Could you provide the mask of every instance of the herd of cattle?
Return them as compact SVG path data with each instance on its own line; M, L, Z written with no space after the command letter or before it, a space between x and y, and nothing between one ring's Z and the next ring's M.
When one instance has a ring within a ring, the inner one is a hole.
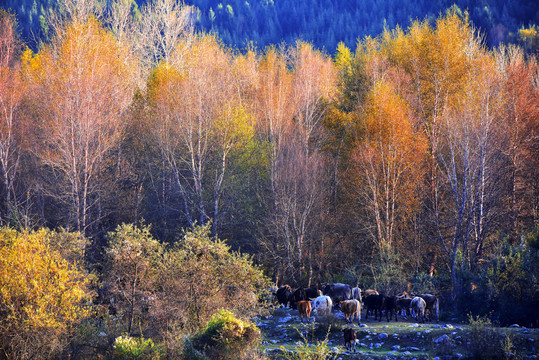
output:
M336 283L322 286L321 290L317 288L300 288L293 290L288 284L278 288L274 286L270 290L274 297L274 302L299 311L301 322L305 318L309 321L311 312L320 315L330 315L334 307L340 309L344 314L347 321L351 323L356 319L360 324L362 307L366 308L365 319L372 313L375 320L382 321L382 313L384 313L388 322L394 317L398 322L398 314L405 314L414 318L420 322L435 320L439 321L439 300L435 295L429 294L414 295L404 292L394 296L386 296L374 290L362 290L357 287L353 288L346 284Z

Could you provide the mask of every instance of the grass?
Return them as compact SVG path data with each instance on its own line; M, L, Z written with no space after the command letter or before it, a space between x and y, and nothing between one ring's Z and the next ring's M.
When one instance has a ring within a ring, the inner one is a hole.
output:
M297 311L285 309L276 309L272 317L264 321L265 325L262 330L265 341L263 347L268 350L270 359L281 359L279 349L284 349L291 352L297 351L303 345L301 333L307 338L310 345L327 339L327 345L332 354L338 354L343 360L361 358L381 359L392 358L404 358L431 359L438 356L461 354L467 357L471 356L470 347L467 343L471 341L473 328L468 324L452 324L452 327L444 327L445 323L437 324L433 323L421 324L417 327L413 326L415 322L408 321L390 322L384 321L380 322L369 319L361 321L368 327L359 327L356 323L350 325L343 319L336 318L323 321L317 321L308 324L299 322ZM495 328L497 334L502 347L510 347L517 358L525 359L534 353L534 345L539 347L539 329L533 329ZM348 326L353 327L358 335L358 342L365 344L368 348L356 346L356 354L346 352L343 345L342 329ZM437 344L433 341L445 334L451 339L445 344ZM389 336L382 341L377 338L380 333L385 333ZM411 347L417 348L408 354L403 352ZM395 345L399 345L400 349L395 351L390 348ZM323 331L331 323L331 329L328 333ZM383 344L378 348L373 348L376 343ZM283 319L289 319L285 322L278 322Z

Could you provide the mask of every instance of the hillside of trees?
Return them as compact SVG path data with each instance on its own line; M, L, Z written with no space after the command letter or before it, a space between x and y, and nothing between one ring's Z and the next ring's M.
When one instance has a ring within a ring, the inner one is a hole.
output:
M509 45L491 49L475 30L467 13L453 6L437 18L414 21L408 28L388 28L377 37L361 40L354 50L340 42L333 57L307 41L240 52L222 42L216 35L198 32L191 21L197 10L170 0L157 0L139 9L124 0L111 2L108 12L96 0L63 0L63 11L43 19L50 33L40 49L26 48L14 15L0 10L0 348L10 358L30 358L33 350L84 357L83 349L109 349L121 333L150 337L171 351L178 351L181 336L202 331L215 313L230 320L215 304L226 307L238 316L248 314L269 283L314 286L329 282L343 282L392 294L405 290L440 294L448 316L485 315L502 324L539 325L539 71L536 54L537 30L533 25L518 32L525 47ZM103 305L109 296L116 298L112 318L105 317ZM98 337L102 330L111 338Z
M460 8L469 12L471 21L484 35L489 46L496 46L502 42L508 43L517 41L519 28L539 23L539 6L535 0L518 0L509 2L500 0L490 1L449 0L423 1L367 1L353 0L349 1L313 0L284 1L265 0L186 0L184 4L195 6L195 11L192 18L198 31L216 33L220 39L230 46L241 48L254 45L262 49L271 44L287 43L292 45L297 39L309 42L319 49L324 48L327 52L334 53L339 42L343 42L349 47L355 50L357 40L369 36L375 37L383 32L384 28L393 29L398 25L403 28L407 28L413 20L435 19L448 8L454 4ZM48 35L49 31L46 19L50 11L61 11L62 5L56 0L4 0L0 7L11 8L18 16L22 34L34 47ZM135 13L146 4L147 0L124 0L136 6ZM113 1L107 0L105 7L110 7Z

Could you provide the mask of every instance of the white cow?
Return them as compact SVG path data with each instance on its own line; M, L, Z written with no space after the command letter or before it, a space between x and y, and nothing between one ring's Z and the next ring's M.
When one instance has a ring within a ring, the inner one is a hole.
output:
M419 321L423 323L425 320L425 316L426 304L424 299L418 296L412 299L410 304L410 308L413 316L415 317L417 321Z
M328 296L320 296L316 298L312 301L313 314L314 313L318 315L327 315L331 314L333 303L330 297Z
M361 289L359 287L356 287L352 288L352 299L358 300L361 304L362 302Z

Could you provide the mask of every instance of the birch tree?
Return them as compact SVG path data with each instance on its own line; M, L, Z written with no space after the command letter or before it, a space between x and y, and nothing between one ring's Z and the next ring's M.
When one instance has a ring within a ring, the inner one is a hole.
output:
M16 33L16 21L15 16L0 9L0 166L3 189L1 193L4 194L3 210L0 214L0 224L10 218L12 209L17 207L17 195L15 187L16 178L19 170L21 151L21 141L18 135L20 128L21 117L19 112L24 94L25 87L20 77L19 64L16 58L20 55L21 46Z
M100 192L99 176L110 152L115 148L121 138L123 125L122 117L132 98L132 70L129 63L124 62L128 58L127 49L118 45L112 34L103 29L96 19L91 18L83 23L75 22L68 24L65 33L52 44L36 54L26 51L23 57L25 75L32 86L33 96L34 120L37 131L35 153L54 177L48 194L68 205L69 210L67 224L74 227L79 231L85 233L89 226L99 221L102 215L99 210Z

